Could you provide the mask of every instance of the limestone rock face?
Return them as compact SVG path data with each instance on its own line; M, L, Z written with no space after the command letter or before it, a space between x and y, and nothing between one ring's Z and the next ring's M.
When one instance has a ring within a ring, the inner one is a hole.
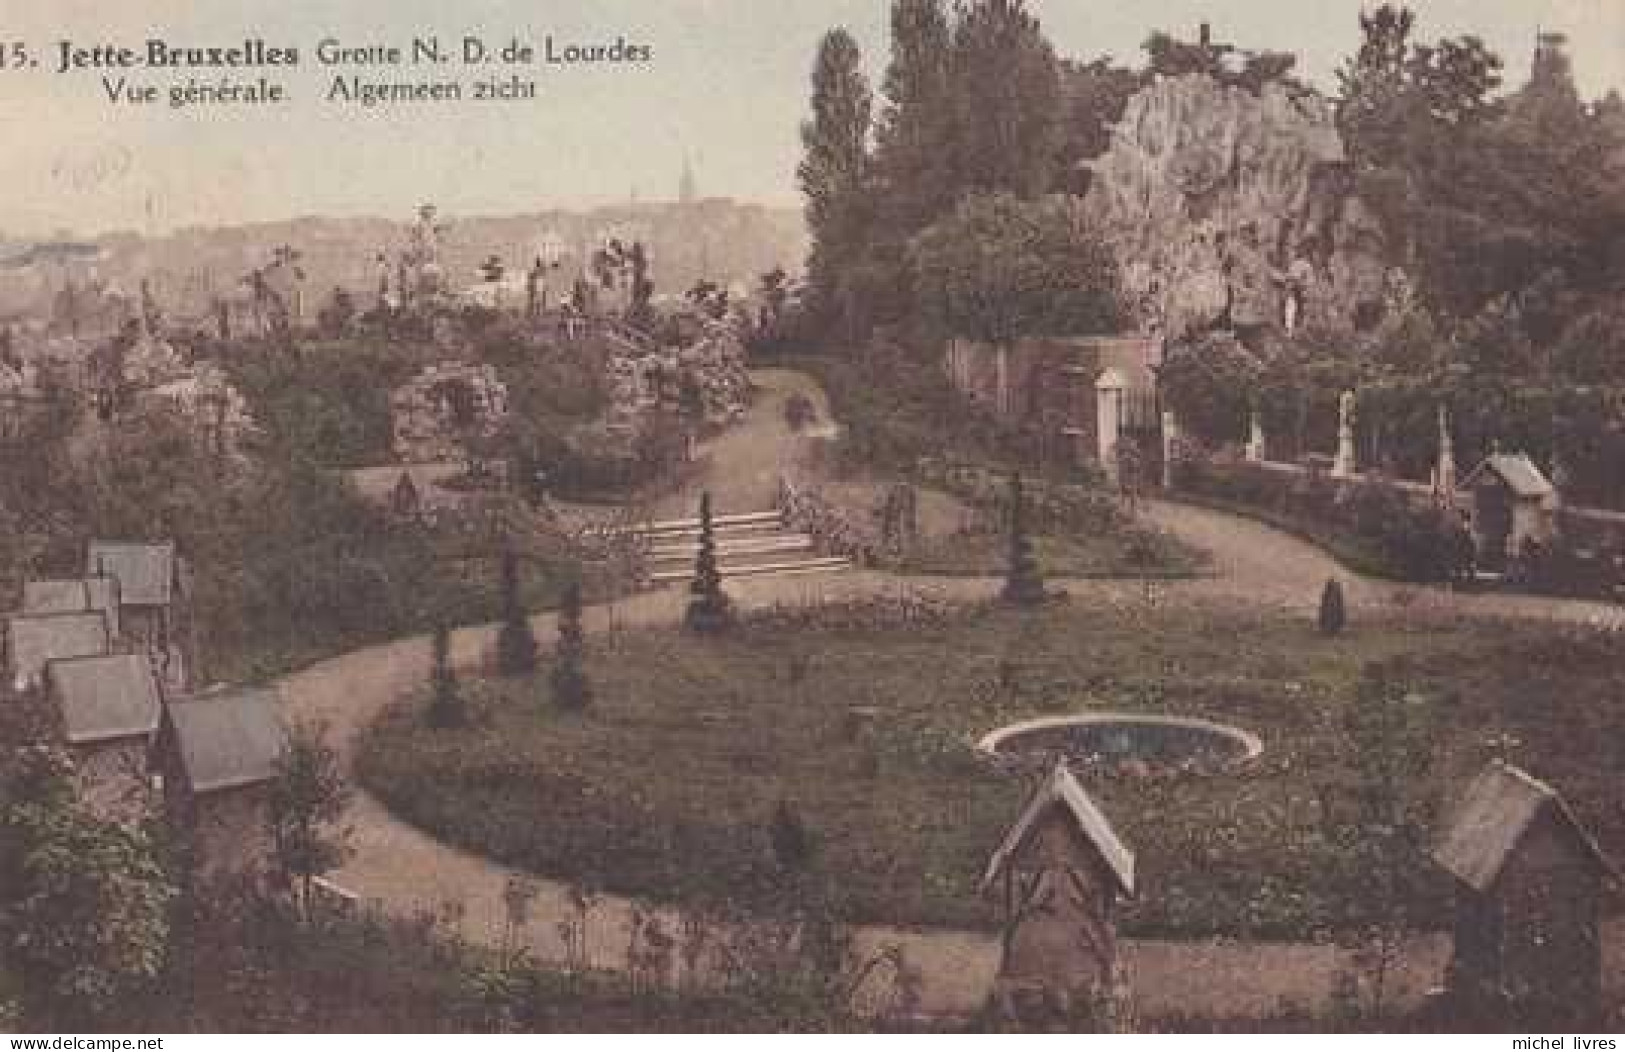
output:
M727 322L705 321L697 338L680 348L654 346L617 338L612 340L612 352L605 364L611 393L607 424L612 432L631 435L643 419L666 404L680 403L685 389L693 392L703 425L717 430L742 419L749 399L749 379L745 347L736 328Z
M1277 83L1266 85L1258 95L1199 74L1157 80L1130 100L1108 151L1093 163L1094 176L1085 203L1086 216L1109 239L1120 265L1131 311L1142 329L1176 340L1217 327L1268 332L1309 325L1338 331L1351 330L1382 311L1388 281L1383 239L1374 217L1351 195L1345 154L1329 102L1313 92Z
M137 392L137 404L166 408L177 413L200 433L219 445L221 449L233 454L241 453L244 442L259 430L246 400L228 380L224 370L214 362L202 361L191 366L185 375Z
M425 463L455 460L465 455L469 441L493 439L498 433L508 414L508 392L493 366L452 361L429 366L407 384L392 393L393 445L396 456L404 463Z

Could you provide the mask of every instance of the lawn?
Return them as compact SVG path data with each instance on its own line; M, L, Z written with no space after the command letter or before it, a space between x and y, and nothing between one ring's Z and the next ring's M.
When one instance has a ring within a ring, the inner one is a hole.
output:
M1075 533L1057 532L1035 536L1032 543L1043 573L1056 578L1124 578L1139 575L1157 579L1184 578L1200 573L1204 563L1200 555L1167 534L1127 524L1121 528L1102 533ZM908 574L955 576L997 576L1005 573L1009 564L1009 539L1006 533L975 529L968 529L944 535L922 538L905 556L899 569Z
M1029 614L994 608L853 607L764 618L718 640L661 631L627 637L591 658L597 705L581 717L558 713L549 703L545 678L466 683L480 719L465 731L432 731L423 726L421 698L407 700L371 730L360 757L361 778L398 814L446 839L541 873L666 900L751 886L773 865L767 824L779 800L791 801L817 840L819 864L837 885L851 919L913 925L990 926L995 913L975 892L982 865L1027 791L1022 778L997 772L971 745L984 732L1022 718L1096 708L1196 715L1249 728L1265 741L1265 755L1244 773L1135 779L1090 776L1088 785L1138 856L1143 893L1124 918L1126 930L1143 935L1323 936L1353 924L1370 878L1353 864L1331 790L1347 783L1352 764L1346 719L1367 662L1408 658L1416 725L1431 765L1416 787L1427 814L1491 756L1504 755L1557 784L1607 847L1625 851L1625 823L1616 788L1625 767L1625 667L1613 639L1578 630L1430 619L1418 613L1359 623L1332 640L1281 614L1211 608L1159 609L1076 600ZM1410 904L1437 926L1446 922L1443 882L1417 863Z

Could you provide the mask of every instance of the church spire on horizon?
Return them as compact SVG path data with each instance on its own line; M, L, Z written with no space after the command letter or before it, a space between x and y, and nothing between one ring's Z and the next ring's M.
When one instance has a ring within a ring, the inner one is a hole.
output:
M678 189L678 202L685 205L694 203L698 200L697 184L691 158L685 151L682 173L680 177Z

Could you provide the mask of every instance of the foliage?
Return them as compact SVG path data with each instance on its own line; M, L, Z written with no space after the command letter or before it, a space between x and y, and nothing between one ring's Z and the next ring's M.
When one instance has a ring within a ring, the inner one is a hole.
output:
M312 891L315 878L338 867L349 856L348 830L338 827L353 795L343 775L337 753L325 740L325 727L301 726L291 729L285 750L276 763L276 774L265 804L275 866L296 892L302 910L308 915L313 906Z
M1301 617L1226 606L1162 607L1150 618L1140 604L1056 603L1031 612L988 604L960 611L928 599L883 603L790 609L742 619L735 634L701 641L678 631L633 634L589 664L595 688L595 719L537 719L533 685L494 679L491 724L450 736L424 731L409 709L385 716L364 741L357 761L366 784L400 816L461 846L553 878L589 880L608 890L684 901L691 890L728 900L778 873L761 835L763 800L792 799L806 828L818 831L819 855L843 920L983 928L995 919L975 890L988 850L1022 804L1022 784L976 753L971 743L995 726L1090 708L1202 717L1250 729L1265 741L1266 753L1246 770L1202 776L1153 769L1147 777L1123 776L1110 767L1089 773L1088 787L1136 854L1147 893L1122 918L1127 934L1319 939L1362 928L1372 887L1338 861L1346 814L1327 824L1329 773L1354 760L1349 725L1366 664L1410 654L1416 665L1403 679L1418 696L1420 740L1433 754L1424 797L1450 799L1493 753L1491 740L1518 740L1508 758L1557 785L1607 850L1625 844L1625 819L1613 805L1625 692L1613 634L1408 613L1364 616L1337 638L1319 640ZM1449 883L1424 866L1410 906L1428 929L1448 926ZM998 657L1020 638L1021 672L1014 690L998 686ZM794 654L814 655L804 683L785 690L785 666ZM853 732L852 707L873 710Z
M433 350L422 346L389 344L373 336L306 344L297 357L269 352L222 354L219 362L247 401L250 413L272 443L292 455L340 466L360 466L387 462L392 456L391 390L407 381L428 359Z
M147 830L101 819L77 798L73 761L66 754L44 747L23 747L0 754L0 945L5 949L0 974L16 980L25 1014L39 1020L39 1029L83 1028L86 1022L100 1020L122 1000L149 986L161 973L169 930L169 909L177 891Z
M801 392L797 392L788 397L784 404L784 416L786 425L793 431L801 431L817 422L817 412L816 407L810 398Z
M769 837L774 857L781 869L793 874L804 873L814 862L816 855L816 843L812 833L808 830L798 810L791 801L781 799L775 806L769 829Z
M993 451L1015 447L1017 435L987 412L965 404L938 366L920 361L898 348L882 345L859 359L821 357L799 360L795 365L817 378L829 397L832 417L842 423L837 447L838 467L853 470L908 471L923 457L955 452L983 459L997 459Z
M559 708L571 711L580 711L590 707L592 699L592 687L586 672L586 649L582 615L582 601L580 584L572 582L565 590L558 615L558 641L550 677L553 701Z
M1060 86L1057 155L1052 185L1055 191L1082 197L1088 192L1092 173L1085 163L1103 155L1111 145L1112 130L1121 119L1129 101L1145 85L1142 72L1115 65L1109 55L1086 62L1062 59L1059 68Z
M1083 226L1074 206L1059 198L1027 203L1007 192L965 197L951 215L924 231L913 244L912 255L923 305L939 314L947 328L959 336L1005 346L1024 336L1108 331L1117 319L1115 263L1101 241Z
M715 540L711 497L708 491L702 494L699 512L699 536L694 577L690 584L690 600L684 619L685 627L694 632L713 633L726 629L733 619L732 603L723 588Z
M1326 582L1321 595L1317 617L1317 625L1322 635L1329 637L1341 634L1346 625L1347 617L1343 588L1340 582L1335 579L1331 579Z
M951 153L953 141L952 86L952 31L944 0L893 0L890 16L892 50L882 87L885 103L876 126L873 171L874 214L868 249L877 269L894 277L890 287L882 287L878 313L886 320L898 320L910 314L908 244L915 234L949 210L956 194L955 173L944 161Z
M1402 659L1392 663L1368 667L1362 675L1353 704L1344 711L1345 732L1350 748L1345 755L1345 780L1338 788L1346 797L1346 807L1327 817L1338 863L1349 886L1360 885L1366 893L1349 901L1345 925L1351 934L1356 966L1363 980L1355 1007L1375 1019L1385 1018L1392 993L1390 981L1401 960L1407 934L1436 921L1416 911L1420 887L1428 865L1428 832L1432 824L1427 789L1434 734L1428 723L1429 703L1408 680L1412 673Z
M1352 487L1332 481L1316 470L1292 472L1250 464L1188 458L1180 463L1176 478L1179 490L1226 508L1253 515L1326 546L1355 571L1398 580L1432 583L1463 579L1470 570L1470 544L1463 545L1461 524L1433 507L1418 507L1410 498L1379 480L1368 480Z
M520 566L518 554L511 546L505 546L501 558L501 585L502 623L497 642L497 660L500 671L506 675L528 675L535 671L537 660L537 643L521 597ZM567 600L570 592L568 587L565 594Z
M1210 443L1238 442L1244 438L1250 409L1261 381L1259 361L1236 342L1216 337L1207 337L1199 340L1179 343L1171 348L1158 374L1158 390L1180 422L1181 429Z
M1004 601L1017 606L1033 606L1043 602L1048 595L1034 552L1027 522L1027 506L1022 487L1021 475L1017 473L1011 475L1010 486L1008 530L1009 554L1004 587L1001 594Z
M797 170L799 184L807 199L807 222L813 243L808 262L809 287L820 308L841 315L850 327L856 324L857 296L849 271L857 259L867 219L867 190L869 182L868 142L872 123L872 96L862 68L862 57L854 37L842 28L828 32L821 42L812 77L812 118L802 125L801 137L805 155Z
M1218 44L1205 40L1192 43L1180 40L1167 33L1159 31L1152 34L1143 46L1148 58L1147 76L1176 77L1190 75L1207 76L1227 86L1240 87L1258 96L1266 84L1283 81L1296 86L1291 74L1296 67L1297 57L1289 53L1265 51L1243 52L1244 58L1238 70L1229 59L1239 51L1235 46Z
M468 707L459 687L456 674L450 659L450 629L442 622L436 624L431 636L430 700L427 712L427 718L430 726L443 729L464 726L469 722Z
M469 624L495 620L500 612L496 564L498 534L488 529L492 501L473 501L461 511L438 511L431 521L399 518L361 496L349 480L279 445L224 460L175 413L156 410L121 419L89 445L51 437L37 447L33 461L5 460L4 481L27 482L22 489L0 484L0 522L13 505L23 516L16 542L32 576L69 576L83 572L84 543L94 536L175 541L190 574L189 619L197 649L197 679L253 679L368 642L425 631L440 617ZM569 551L560 543L528 540L533 571L524 598L532 609L550 606L569 573Z
M965 195L1008 194L1030 200L1050 191L1057 144L1056 131L1060 97L1058 66L1054 51L1023 0L980 0L963 6L954 29L951 57L953 140L950 166Z
M1625 225L1625 198L1613 177L1614 158L1625 137L1580 103L1564 59L1543 41L1530 85L1508 97L1497 97L1503 62L1474 36L1424 43L1413 40L1414 19L1407 9L1386 4L1360 16L1364 39L1360 52L1340 71L1339 125L1356 163L1362 199L1375 204L1402 257L1412 259L1430 303L1459 317L1469 317L1497 297L1521 292L1554 267L1563 273L1566 287L1595 289L1618 278L1614 251Z

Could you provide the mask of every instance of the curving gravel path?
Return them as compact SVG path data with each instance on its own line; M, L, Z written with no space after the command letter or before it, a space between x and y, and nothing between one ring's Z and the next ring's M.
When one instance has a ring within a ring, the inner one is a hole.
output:
M1327 577L1343 579L1351 604L1367 607L1393 603L1447 607L1471 615L1621 622L1619 610L1598 604L1499 596L1462 596L1359 579L1315 547L1248 520L1179 504L1154 502L1144 512L1149 521L1213 553L1213 577L1160 585L1162 602L1190 602L1214 597L1304 609L1312 608ZM1148 1015L1200 1014L1244 1018L1288 1006L1324 1006L1345 961L1334 947L1304 944L1127 940L1122 949L1139 1012ZM348 818L355 855L332 879L378 908L404 918L451 908L465 937L499 946L507 935L503 891L514 871L443 843L398 820L366 792L358 792ZM402 640L341 655L283 679L278 685L288 719L324 722L347 760L356 737L385 707L425 682L430 646L426 637ZM799 373L766 369L754 375L762 393L745 424L707 447L713 462L704 483L720 491L721 506L728 511L767 507L778 467L796 458L798 439L783 425L782 399L799 390L826 405L815 383ZM920 978L921 1010L933 1014L968 1013L981 1006L998 965L997 939L977 933L906 931L873 927L861 930L859 943L872 950L897 945ZM985 580L908 579L864 570L828 576L746 579L730 582L730 592L744 608L897 592L963 598L989 596L999 585ZM598 967L624 967L634 904L608 896L589 915L585 941L590 960ZM540 894L522 938L540 959L566 959L559 924L575 915L565 885L539 880ZM1394 983L1400 997L1415 998L1437 984L1449 949L1446 939L1418 939ZM614 620L621 628L676 623L686 595L674 588L616 602ZM1115 603L1143 603L1138 582L1057 581L1075 597ZM451 657L460 668L476 668L494 643L495 629L489 626L455 632ZM1625 921L1608 927L1605 975L1625 986ZM602 632L610 619L608 606L587 611L588 631ZM543 614L532 620L539 639L552 639L555 619Z

